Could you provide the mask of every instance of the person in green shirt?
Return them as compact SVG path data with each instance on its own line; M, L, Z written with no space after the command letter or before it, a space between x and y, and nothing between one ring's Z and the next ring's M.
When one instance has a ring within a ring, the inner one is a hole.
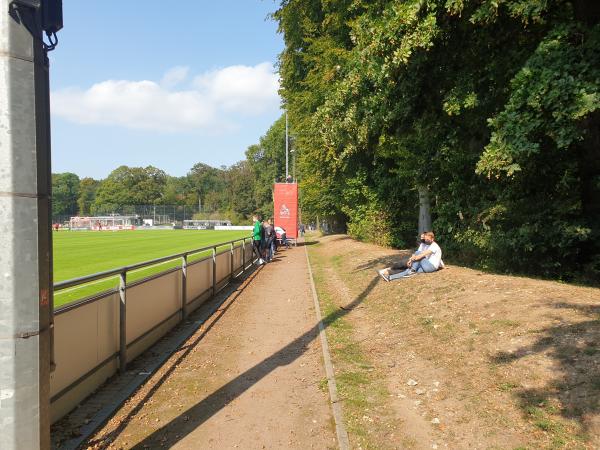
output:
M264 260L262 258L261 249L261 245L263 229L262 224L258 215L254 213L253 218L254 225L252 237L253 237L253 252L256 256L258 260L258 264L260 265L264 264Z

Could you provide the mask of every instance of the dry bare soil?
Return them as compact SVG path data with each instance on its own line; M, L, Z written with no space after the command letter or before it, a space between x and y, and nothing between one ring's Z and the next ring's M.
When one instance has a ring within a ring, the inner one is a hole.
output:
M335 448L336 443L332 417L327 394L319 387L325 372L321 360L322 356L305 252L302 246L280 252L275 261L256 270L223 303L218 310L114 415L83 447L91 449L144 449L167 448L190 449L260 449L267 448L322 449Z
M386 266L403 253L355 241L345 236L319 237L308 247L329 339L352 448L525 449L600 448L600 290L529 278L491 274L456 266L438 272L390 282L382 281L375 270Z

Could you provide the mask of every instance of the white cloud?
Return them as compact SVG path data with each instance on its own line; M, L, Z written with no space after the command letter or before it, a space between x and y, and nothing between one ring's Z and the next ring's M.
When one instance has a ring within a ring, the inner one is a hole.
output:
M206 92L212 100L226 110L244 113L257 114L277 106L279 102L279 98L277 92L279 88L278 75L274 73L272 64L267 62L252 67L239 65L231 66L196 77L193 84L199 89Z
M161 81L161 85L167 88L171 88L184 81L187 77L189 72L189 68L184 66L176 66L166 72Z
M52 113L58 116L77 123L121 126L129 128L168 131L209 130L214 131L230 129L240 116L255 116L278 108L279 102L277 91L279 87L278 78L271 63L262 63L255 66L231 66L198 75L187 89L174 89L187 79L189 69L185 67L175 67L166 72L160 83L149 81L108 80L92 85L89 89L71 88L57 90L52 93Z

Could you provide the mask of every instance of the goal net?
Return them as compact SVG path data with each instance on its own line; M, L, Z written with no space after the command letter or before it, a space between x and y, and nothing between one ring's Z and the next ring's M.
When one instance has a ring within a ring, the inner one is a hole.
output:
M107 230L111 231L126 230L133 230L138 220L136 216L96 216L84 217L76 216L70 218L70 230L89 230L98 231Z

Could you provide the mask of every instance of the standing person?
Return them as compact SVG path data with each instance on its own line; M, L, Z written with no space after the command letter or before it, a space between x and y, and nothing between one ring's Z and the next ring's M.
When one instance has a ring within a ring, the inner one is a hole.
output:
M271 246L272 254L273 258L277 250L277 243L278 243L277 239L277 235L274 224L274 219L272 218L270 218L270 223L273 229Z
M303 236L304 236L305 230L305 226L304 224L300 224L300 235Z
M265 248L266 248L265 234L266 220L262 220L261 223L261 234L260 251L262 258L265 263L268 262L266 256Z
M253 238L253 254L257 257L259 266L265 263L262 257L261 251L262 229L261 220L260 222L259 217L256 213L253 216L254 227L252 236Z
M264 224L264 232L265 242L264 246L265 252L265 259L267 262L271 262L274 252L273 247L273 243L275 236L275 232L274 228L271 223L271 219L267 219Z

